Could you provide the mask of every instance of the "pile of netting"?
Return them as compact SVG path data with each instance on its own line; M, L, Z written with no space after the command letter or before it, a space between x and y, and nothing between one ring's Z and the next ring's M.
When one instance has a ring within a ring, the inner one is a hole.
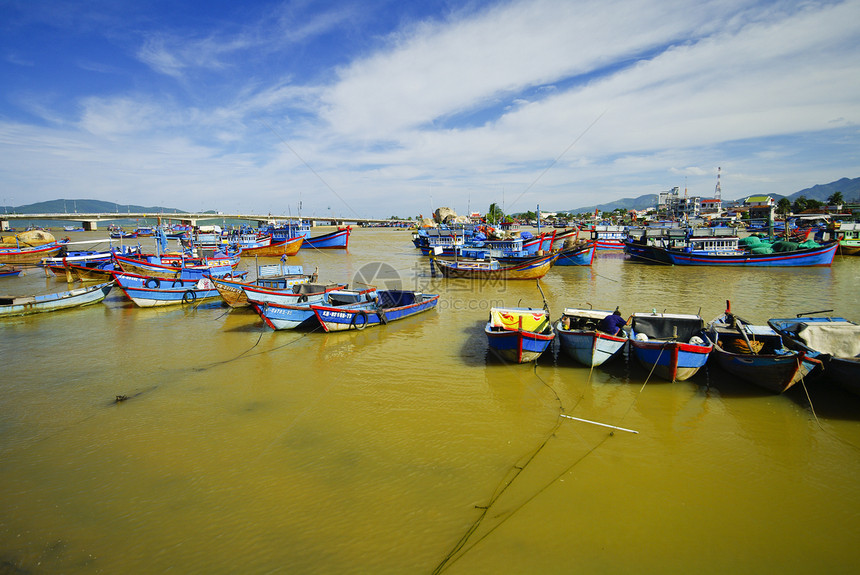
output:
M739 239L739 245L748 250L753 254L762 254L781 253L814 248L821 246L813 240L808 240L801 243L791 241L779 240L772 242L766 236L753 235Z

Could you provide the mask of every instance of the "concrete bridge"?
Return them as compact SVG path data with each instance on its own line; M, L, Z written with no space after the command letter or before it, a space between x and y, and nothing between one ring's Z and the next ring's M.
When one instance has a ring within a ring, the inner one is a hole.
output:
M165 223L169 222L195 226L200 222L216 223L225 220L241 220L259 226L278 221L309 221L312 226L323 225L354 225L408 222L404 220L399 220L364 218L314 217L267 214L234 214L210 212L206 213L80 213L0 214L0 231L9 230L11 221L24 221L45 220L79 222L85 230L92 231L98 229L98 223L134 219L159 220Z

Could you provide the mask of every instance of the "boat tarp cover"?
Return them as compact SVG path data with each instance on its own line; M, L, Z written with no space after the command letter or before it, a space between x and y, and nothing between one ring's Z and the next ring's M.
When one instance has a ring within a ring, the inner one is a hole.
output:
M416 303L416 296L415 292L398 290L385 290L378 292L380 306L384 308L392 308L406 306Z
M521 329L525 331L536 332L541 332L548 321L548 315L546 311L542 310L520 310L502 309L492 308L490 314L492 327L501 328L506 330L515 331ZM522 323L520 327L520 319L522 319Z
M837 357L860 357L860 325L845 323L843 324L806 324L798 331L798 335L806 344L811 349Z
M690 340L694 336L699 334L704 326L703 319L694 317L685 318L652 316L638 316L634 315L632 326L637 333L643 333L647 335L649 339L665 340L674 339L685 342Z

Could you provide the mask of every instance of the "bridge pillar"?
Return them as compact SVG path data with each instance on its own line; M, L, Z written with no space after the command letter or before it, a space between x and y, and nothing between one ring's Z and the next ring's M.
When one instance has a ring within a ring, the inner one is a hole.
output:
M0 219L0 231L8 231L9 229L9 222L8 220Z
M84 230L89 231L96 231L98 227L98 222L95 220L86 220L82 222L82 223Z

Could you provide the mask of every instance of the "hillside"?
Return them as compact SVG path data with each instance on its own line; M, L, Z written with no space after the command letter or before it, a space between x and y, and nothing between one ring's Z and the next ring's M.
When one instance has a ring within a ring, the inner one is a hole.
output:
M116 213L120 214L127 213L176 213L185 211L176 208L154 207L147 207L136 205L122 205L111 202L96 200L77 199L73 200L60 199L13 207L9 206L5 207L6 210L20 214L51 213Z

